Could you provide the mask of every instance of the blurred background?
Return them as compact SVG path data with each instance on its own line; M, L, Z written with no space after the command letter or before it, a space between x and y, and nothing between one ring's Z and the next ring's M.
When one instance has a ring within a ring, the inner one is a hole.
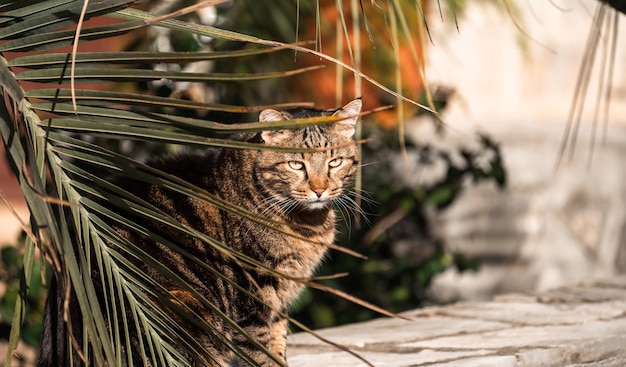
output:
M435 299L442 301L461 299L485 299L498 292L542 290L626 271L624 192L625 168L622 161L624 151L626 114L626 51L623 27L617 31L616 47L612 50L611 27L596 13L598 1L541 1L537 2L518 2L512 19L493 7L473 2L466 7L457 33L441 22L431 21L434 42L428 50L427 74L431 82L452 87L456 93L445 110L445 119L451 126L447 134L451 144L467 144L466 136L477 130L488 132L501 147L507 175L507 186L503 191L486 184L469 186L452 206L437 216L437 232L445 239L447 251L456 251L480 258L480 271L462 273L450 268L435 278L430 290ZM588 87L586 99L574 100L581 75L589 80L580 82L580 88ZM588 41L595 31L594 23L601 34L596 45ZM615 66L612 78L605 80L611 61ZM417 128L414 137L419 140L429 137ZM594 67L582 68L585 56ZM607 91L610 91L610 107L605 104ZM558 152L567 143L563 158ZM608 56L613 51L615 56L612 62ZM577 117L569 117L573 108Z
M599 12L600 1L423 1L417 8L415 1L343 2L343 15L335 1L305 2L275 0L273 7L256 0L238 0L190 14L189 19L255 36L285 42L316 41L308 45L352 64L343 29L352 48L359 48L362 72L408 98L425 103L429 98L441 113L439 118L408 104L318 57L290 51L231 60L181 65L184 71L247 72L323 64L327 67L297 77L266 80L255 85L150 82L132 87L156 95L174 95L194 101L246 105L310 101L320 108L334 108L362 94L366 110L393 104L398 107L365 117L362 125L363 153L361 214L344 213L338 243L368 256L367 261L334 252L320 271L321 276L348 272L349 276L323 281L328 285L395 312L426 305L487 298L502 292L530 292L626 272L626 168L621 159L626 148L626 38L609 7ZM21 231L18 218L27 223L29 213L3 156L0 166L0 189L11 205L0 206L0 242L3 246L0 267L0 312L11 306L11 276L19 265L17 239ZM376 313L322 291L307 291L295 307L295 317L311 327L319 328L377 317ZM169 51L231 50L246 47L236 42L181 38L171 31L159 30L93 46L95 50L114 49ZM145 1L140 5L160 15L189 4L191 1ZM194 116L211 120L256 121L254 115L195 112ZM138 147L129 142L119 150L141 156L150 151L167 151L156 146ZM586 99L574 98L586 88Z

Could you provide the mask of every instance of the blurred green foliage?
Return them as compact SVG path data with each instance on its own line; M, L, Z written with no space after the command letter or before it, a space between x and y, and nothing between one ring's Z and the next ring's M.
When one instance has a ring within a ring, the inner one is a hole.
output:
M0 281L5 287L3 292L0 296L0 340L9 340L11 326L9 323L13 316L18 295L20 291L20 284L21 274L23 271L23 253L24 235L21 235L15 246L8 246L0 248ZM42 329L42 319L46 293L46 288L42 281L42 270L40 261L36 261L33 267L33 275L26 300L26 311L24 317L24 323L22 327L22 338L25 343L32 346L39 346Z

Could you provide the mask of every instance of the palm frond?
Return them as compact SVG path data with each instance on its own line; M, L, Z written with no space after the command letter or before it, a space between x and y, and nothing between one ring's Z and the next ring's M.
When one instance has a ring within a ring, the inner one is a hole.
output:
M66 312L71 327L73 318L81 317L82 330L70 330L77 338L67 340L68 346L98 365L142 364L164 366L186 365L174 344L202 363L203 349L199 342L175 321L170 312L220 336L211 323L186 306L180 299L141 271L134 260L139 260L179 283L181 289L191 293L206 307L224 319L232 328L245 335L245 331L173 271L116 231L115 225L131 228L136 233L153 239L227 282L233 282L175 243L134 219L149 220L198 239L231 257L246 267L278 277L287 276L178 221L152 205L101 177L124 174L138 181L161 186L270 227L272 220L258 217L191 184L79 137L104 138L110 141L133 140L206 147L224 147L242 149L264 149L268 147L225 139L220 136L239 132L260 131L268 128L268 123L227 124L175 115L173 109L234 112L258 111L268 106L247 107L206 103L140 93L102 90L105 85L162 80L196 82L240 83L287 77L317 69L313 67L258 73L198 73L145 69L144 64L173 64L251 56L290 49L315 54L353 71L383 89L390 90L346 63L296 44L285 44L208 26L172 19L161 19L141 10L130 8L131 0L89 1L85 17L111 20L101 25L80 29L80 42L108 39L155 24L191 34L250 43L261 47L236 51L187 53L99 52L68 54L57 49L73 45L84 0L20 1L2 3L0 26L0 86L6 102L0 105L0 131L13 169L21 185L31 213L31 230L37 238L27 241L24 272L24 293L31 275L34 250L36 246L51 263L60 288L75 295L75 306L81 313ZM272 124L272 128L295 128L334 121L332 117L294 120ZM20 332L20 311L25 306L21 298L17 304L7 362L8 366ZM255 365L234 343L224 340L243 361ZM71 72L76 83L91 83L74 90L67 89ZM140 346L140 355L128 353L135 345ZM303 279L292 279L313 285Z
M588 158L588 165L591 165L596 142L598 125L602 122L603 126L601 140L606 142L606 131L609 119L612 87L611 85L614 75L618 34L619 4L616 2L604 1L598 3L593 15L587 40L566 124L555 164L555 170L559 169L563 161L573 159L577 144L578 133L581 123L590 85L593 80L594 69L599 62L597 78L598 85L594 105L594 110L591 118L592 124L590 143L590 152Z
M251 48L239 50L229 51L193 52L195 53L181 52L141 52L135 51L117 52L87 52L77 54L74 60L76 67L92 64L101 65L108 65L113 64L117 65L130 64L155 63L180 63L224 59L231 59L239 57L254 56L286 49L283 47L277 47L267 48L263 48ZM71 55L67 53L48 53L37 55L29 55L13 59L8 62L9 67L21 67L36 68L62 66L67 66L70 59Z
M221 111L233 113L241 113L258 112L264 109L270 108L275 109L286 109L298 107L311 107L311 103L278 103L270 105L246 106L219 104L178 99L149 95L139 95L135 93L128 93L112 91L88 90L79 89L75 90L73 97L70 90L48 89L38 89L36 90L30 90L25 93L26 98L39 99L47 100L54 103L71 101L73 98L81 101L80 105L87 106L95 106L102 105L119 104L131 107L135 106L152 107L163 107L203 111ZM202 126L209 126L214 125L210 122L205 122ZM221 124L226 128L233 124Z

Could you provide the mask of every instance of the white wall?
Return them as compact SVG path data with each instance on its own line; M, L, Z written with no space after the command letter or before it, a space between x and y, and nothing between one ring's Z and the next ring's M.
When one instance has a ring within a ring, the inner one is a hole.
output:
M445 116L450 123L471 123L480 125L488 123L522 121L549 122L560 124L567 118L595 8L599 2L595 0L567 1L563 0L550 1L546 0L524 1L514 1L519 14L514 15L514 19L502 8L482 1L471 1L465 13L459 20L459 32L455 30L452 18L441 23L437 16L432 16L429 26L433 34L433 43L428 50L428 76L432 82L456 87L460 97ZM623 14L620 18L622 25L618 42L610 122L614 124L626 124L626 29L623 25L624 19ZM587 122L591 120L595 98L591 95L585 115ZM590 95L598 90L598 67L590 87ZM602 52L598 52L596 67L601 64ZM520 25L522 31L514 26L514 20ZM564 9L557 8L553 3L559 3Z
M623 163L626 149L626 30L620 30L613 82L613 99L606 142L594 137L592 124L598 79L598 67L590 85L590 98L586 105L574 157L555 171L554 167L570 107L594 11L598 2L594 0L572 1L559 0L515 1L519 14L515 16L525 34L516 28L507 12L483 1L471 6L459 21L460 34L451 20L430 22L434 43L428 50L428 75L432 83L453 87L458 93L443 116L449 126L445 140L450 144L467 144L476 130L485 131L501 144L505 164L509 175L507 188L501 192L492 185L469 186L458 202L437 218L439 233L444 237L450 251L459 251L501 261L487 261L478 273L458 273L451 269L433 281L432 295L440 300L487 298L495 293L540 290L614 274L624 270L624 243L626 220L626 168ZM429 141L436 138L421 124L415 124L412 132L415 139ZM595 144L592 164L588 165L593 140ZM601 51L595 65L601 64ZM565 10L557 8L553 3L559 3Z

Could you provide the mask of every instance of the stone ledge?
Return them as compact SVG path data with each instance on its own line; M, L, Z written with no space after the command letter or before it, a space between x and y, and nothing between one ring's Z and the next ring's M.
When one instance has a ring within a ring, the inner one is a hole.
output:
M373 366L396 367L421 366L444 367L461 366L465 367L484 366L504 367L549 366L626 366L626 275L602 281L592 282L529 295L514 294L499 296L488 302L466 302L445 306L426 308L402 313L411 321L385 318L317 331L322 337L347 347L369 361ZM352 355L337 349L306 333L297 333L289 337L288 358L290 367L314 367L367 366Z

